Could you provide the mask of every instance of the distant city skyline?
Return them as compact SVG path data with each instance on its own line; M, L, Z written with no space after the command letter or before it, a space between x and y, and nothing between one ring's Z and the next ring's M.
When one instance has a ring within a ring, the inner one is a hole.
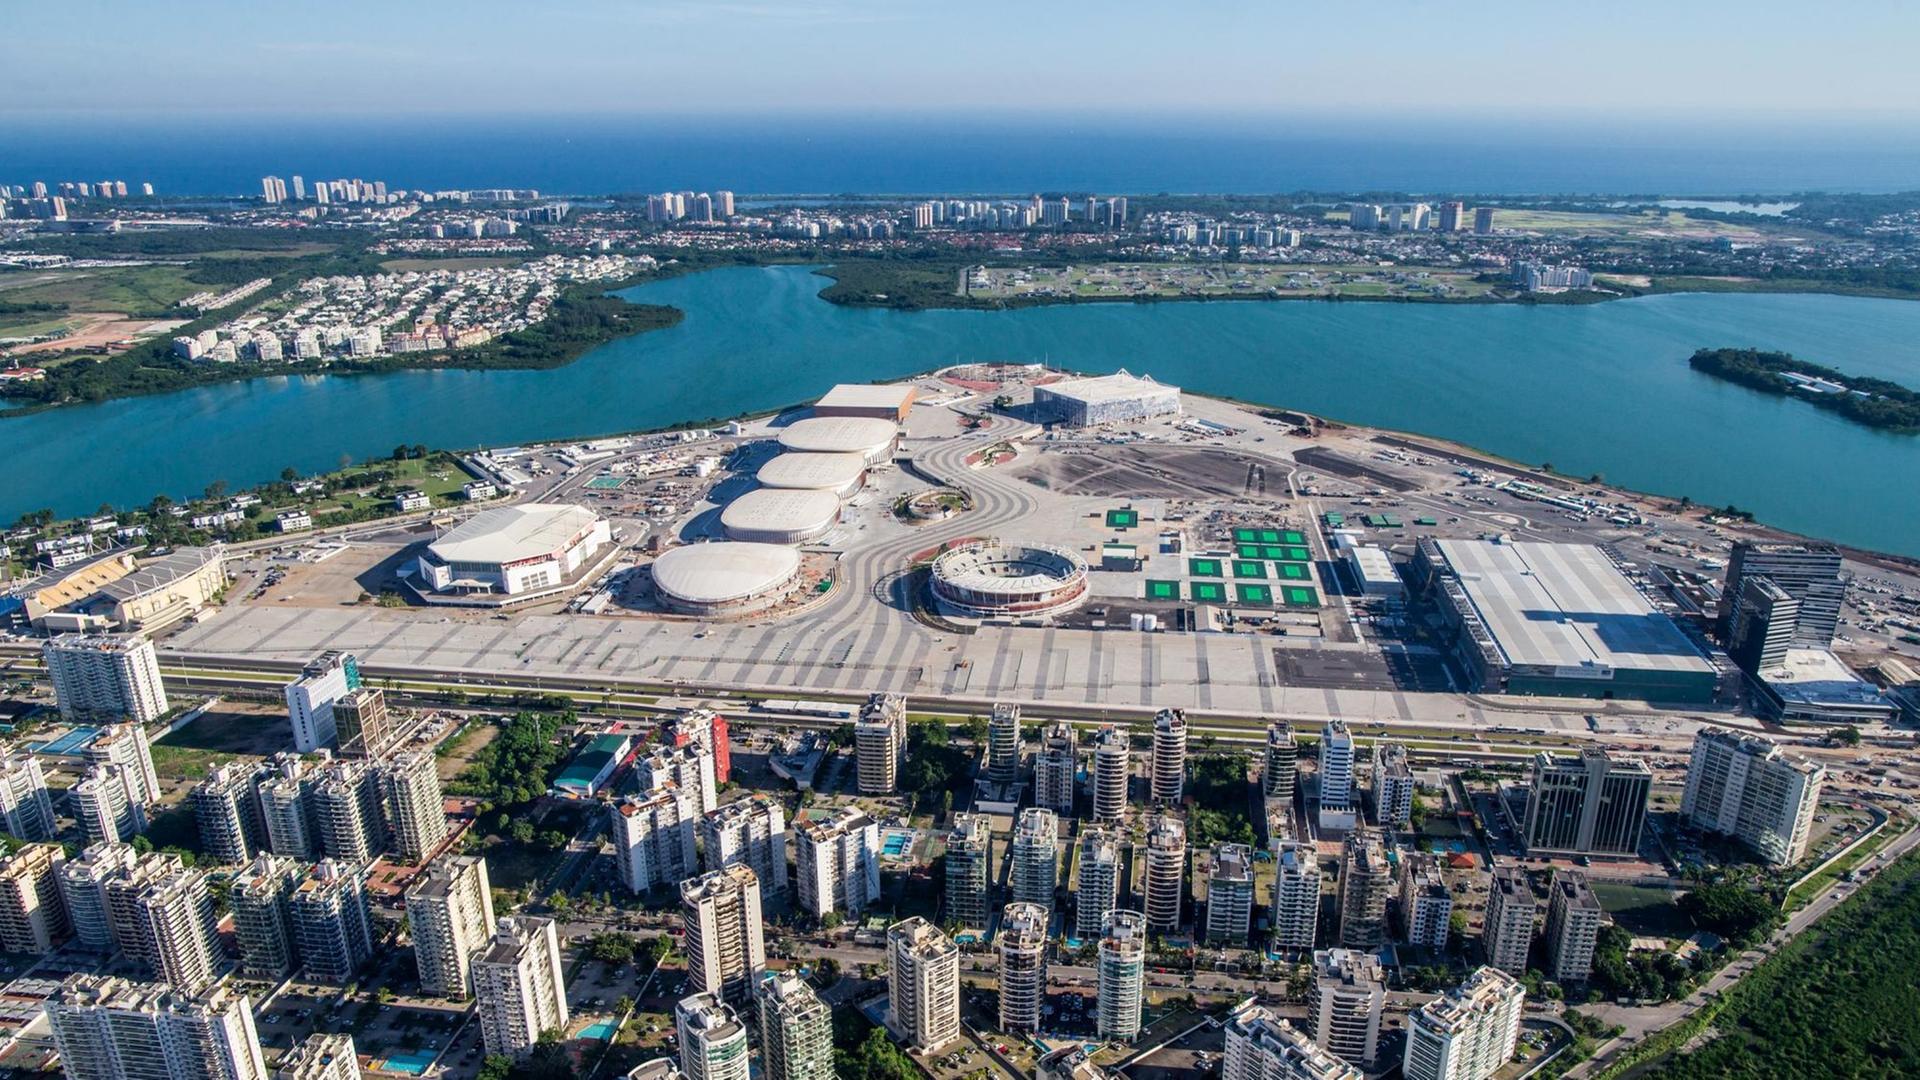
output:
M29 30L0 42L0 70L8 71L0 118L53 117L78 113L258 114L587 112L640 115L667 103L674 115L827 111L1006 110L1322 115L1410 110L1428 116L1476 112L1688 117L1788 113L1787 120L1862 114L1920 122L1920 78L1907 53L1920 34L1920 10L1898 5L1853 6L1842 19L1807 20L1804 7L1777 2L1670 5L1635 0L1588 10L1500 1L1457 10L1402 2L1365 9L1231 3L1178 11L1133 0L1043 8L987 0L963 10L862 0L697 4L577 2L534 18L505 2L393 5L344 0L317 16L220 0L133 7L97 1L64 6L58 42Z

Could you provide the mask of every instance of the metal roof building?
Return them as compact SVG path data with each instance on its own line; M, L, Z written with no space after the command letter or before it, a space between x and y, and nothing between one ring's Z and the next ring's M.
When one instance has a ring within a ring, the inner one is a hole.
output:
M801 562L799 554L790 547L764 543L720 542L677 547L665 552L652 565L653 580L662 602L671 609L690 614L715 615L752 613L773 606L790 594L797 585Z
M839 384L835 386L814 405L813 414L817 417L869 417L900 423L905 421L918 392L912 385Z
M880 463L890 457L898 439L898 428L893 422L870 417L848 416L831 416L802 419L781 430L778 438L781 446L788 452L823 453L860 453L870 465Z
M1181 412L1180 388L1159 383L1148 377L1136 377L1123 369L1111 375L1066 380L1035 387L1034 402L1037 412L1054 414L1066 426L1081 427L1136 420Z
M804 489L829 491L841 498L849 497L859 490L864 480L867 466L867 459L859 453L784 453L764 463L755 476L761 485L771 488Z
M577 505L529 503L483 510L429 544L418 565L425 584L435 591L515 595L560 585L611 541L609 526L590 510Z
M800 544L824 535L838 523L841 503L837 495L830 491L803 489L759 488L741 495L726 506L721 515L721 523L729 538L740 541L776 544Z
M1530 694L1699 703L1712 699L1717 670L1677 625L1646 598L1600 548L1592 545L1450 539L1422 540L1420 556L1433 573L1443 607L1458 634L1456 651L1483 688Z

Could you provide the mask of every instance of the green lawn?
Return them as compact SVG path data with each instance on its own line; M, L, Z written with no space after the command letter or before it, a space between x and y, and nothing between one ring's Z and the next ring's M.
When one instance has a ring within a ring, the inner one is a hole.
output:
M1670 889L1593 879L1591 883L1592 889L1604 910L1624 929L1637 936L1660 937L1681 937L1691 932L1691 928L1680 912L1675 901L1676 893Z
M158 313L171 308L187 295L220 287L197 284L187 279L187 268L176 266L143 266L121 269L92 269L60 272L56 279L15 288L4 288L4 278L0 278L0 297L12 303L62 303L72 312Z

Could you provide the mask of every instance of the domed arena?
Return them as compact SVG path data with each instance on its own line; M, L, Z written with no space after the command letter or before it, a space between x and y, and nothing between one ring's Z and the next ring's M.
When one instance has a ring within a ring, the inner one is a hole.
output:
M959 614L982 618L1011 617L1027 618L1048 616L1068 611L1083 601L1087 593L1087 563L1073 551L1050 545L985 541L954 548L936 557L931 568L931 587L936 598Z

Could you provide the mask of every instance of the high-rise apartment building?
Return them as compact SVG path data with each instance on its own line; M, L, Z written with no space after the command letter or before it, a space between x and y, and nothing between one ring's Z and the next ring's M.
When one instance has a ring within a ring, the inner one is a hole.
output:
M766 1080L834 1080L831 1011L805 980L788 971L769 975L761 985L759 992L760 1044Z
M1323 822L1331 815L1352 814L1353 798L1354 742L1345 721L1329 720L1323 727L1318 752L1319 808Z
M284 692L291 722L296 752L307 753L335 745L337 734L334 705L339 699L362 685L357 660L353 655L330 650L304 666L300 677L286 687Z
M393 748L403 733L396 718L392 716L380 687L359 686L340 695L332 703L335 738L340 755L348 757L382 758Z
M1266 799L1283 802L1292 802L1297 784L1298 748L1291 725L1282 719L1268 725L1262 772L1262 786Z
M1018 705L1010 703L996 703L992 708L988 728L987 776L993 782L999 784L1012 784L1018 779L1021 744L1021 713Z
M227 897L241 954L240 970L250 977L276 981L293 972L299 961L299 943L292 924L290 898L304 876L298 863L284 857L262 853L235 873Z
M1074 808L1077 765L1076 737L1073 728L1065 722L1055 721L1044 729L1040 750L1035 758L1034 771L1035 804L1065 815L1071 815Z
M213 905L203 872L186 868L178 855L152 852L138 856L133 866L105 879L104 892L107 918L116 944L128 957L148 970L156 978L184 991L195 992L213 981L222 952L216 937Z
M1534 757L1522 836L1529 854L1607 855L1632 857L1638 851L1653 777L1641 762L1614 758L1598 747L1583 749L1578 757L1542 752Z
M947 935L922 918L912 917L890 926L888 933L889 969L889 1008L886 1025L896 1039L921 1053L934 1051L960 1037L960 990L958 949Z
M1203 937L1210 943L1228 942L1245 943L1249 939L1254 898L1253 853L1249 846L1236 843L1219 843L1210 853L1207 878L1206 911Z
M70 935L71 930L60 885L60 872L66 862L63 848L59 844L43 842L27 844L0 858L0 950L12 953L43 955L49 953Z
M689 742L681 747L663 746L639 757L634 766L638 785L642 791L658 789L667 785L674 785L694 798L693 811L697 817L717 809L718 793L715 759L711 751L702 745Z
M1313 1007L1316 1043L1340 1059L1365 1070L1372 1067L1377 1056L1384 995L1384 972L1377 957L1369 952L1338 948L1313 953L1315 985Z
M731 1002L746 1005L767 969L759 882L752 869L742 863L685 880L680 885L685 952L688 958L688 986L698 992L718 995Z
M257 853L267 848L266 828L256 787L263 774L261 767L237 761L215 765L203 780L193 788L190 797L204 854L214 861L229 865L245 864Z
M983 930L989 926L989 897L993 877L991 863L992 847L990 821L984 814L960 813L953 816L952 828L947 837L944 868L946 905L945 918L947 923Z
M266 847L275 854L304 861L312 861L321 855L317 824L311 795L320 773L314 765L294 753L275 754L267 775L258 781L256 790L266 833Z
M320 850L324 856L353 865L366 865L385 849L386 830L381 805L380 775L370 762L359 758L332 761L324 767L309 796L317 829Z
M1784 665L1796 643L1800 605L1798 600L1771 579L1751 574L1742 585L1743 593L1728 631L1726 643L1729 656L1746 672L1757 673Z
M1033 1033L1039 1030L1047 982L1048 910L1036 904L1016 902L1005 906L996 947L998 955L999 1019L1000 1031L1011 1033Z
M1393 873L1381 835L1376 830L1361 828L1349 833L1343 844L1340 872L1339 943L1344 948L1372 951L1386 943L1386 902L1392 890Z
M147 734L140 723L120 723L104 728L83 750L84 760L90 765L113 765L123 769L130 799L144 809L150 809L160 801L161 791Z
M662 735L671 746L695 745L712 758L712 768L715 785L724 785L730 781L731 754L728 722L723 715L713 709L697 708L678 714L666 724Z
M1842 555L1833 544L1739 540L1732 547L1717 611L1719 631L1724 641L1731 638L1747 596L1746 583L1752 577L1766 577L1798 603L1792 643L1817 648L1827 648L1837 631L1846 590Z
M1010 854L1009 883L1012 901L1033 904L1051 911L1058 879L1059 848L1058 819L1052 811L1037 807L1022 810L1018 817Z
M1304 952L1312 950L1316 944L1321 896L1321 876L1317 858L1310 842L1284 841L1275 857L1276 870L1272 916L1272 947L1277 950Z
M88 846L77 858L69 860L56 871L62 900L77 946L98 953L110 952L118 947L118 936L115 932L107 898L107 883L133 867L139 859L129 843L107 842Z
M1409 1018L1402 1073L1406 1080L1485 1080L1510 1060L1517 1044L1524 1006L1524 990L1516 979L1497 968L1481 967L1460 986L1414 1011Z
M1591 973L1599 932L1605 921L1605 914L1583 871L1562 868L1555 871L1549 887L1549 899L1545 933L1549 977L1562 984L1584 983Z
M126 767L112 763L95 763L87 768L83 776L69 791L69 802L73 813L89 843L108 842L128 842L146 831L149 823L143 806L137 799L133 779Z
M1475 235L1491 235L1494 230L1494 207L1478 207L1474 209L1473 220L1473 231Z
M1447 886L1439 861L1433 856L1415 854L1405 858L1401 875L1397 913L1400 936L1408 945L1440 951L1447 947L1454 898Z
M854 725L854 732L859 792L868 795L886 795L894 793L897 788L899 772L904 765L907 737L906 698L895 694L873 694L865 703Z
M359 866L326 859L315 865L299 882L289 899L289 912L305 977L317 982L346 986L372 955L373 937L364 874Z
M169 706L152 642L139 634L65 634L52 638L44 645L42 654L63 720L97 719L126 720L140 726L164 714Z
M680 1048L680 1069L686 1080L750 1080L750 1053L747 1027L733 1007L718 994L702 992L683 997L675 1006L675 1028Z
M113 976L81 974L70 976L46 1005L46 1013L65 1076L72 1080L144 1080L173 1077L200 1080L267 1080L268 1075L247 997L223 985L200 994L162 983L135 983Z
M435 859L413 882L404 896L421 992L451 999L463 999L472 992L471 966L474 955L486 945L496 924L486 863L482 856L446 854Z
M26 841L52 840L56 832L56 821L44 772L38 757L30 753L6 753L0 756L0 831Z
M1826 777L1825 769L1808 759L1789 757L1777 745L1763 738L1715 728L1703 728L1694 741L1681 808L1682 819L1695 828L1736 838L1771 866L1788 866L1805 857L1811 827Z
M1361 1080L1362 1074L1355 1068L1314 1043L1305 1033L1295 1028L1268 1008L1250 999L1229 1014L1224 1024L1224 1044L1220 1080Z
M1153 801L1162 805L1177 805L1183 800L1188 737L1188 726L1183 710L1170 708L1157 711L1153 724L1152 763L1150 778L1150 793Z
M850 920L859 917L879 895L879 829L871 817L855 808L842 808L828 816L807 821L795 829L795 863L796 891L800 909L819 919L835 912Z
M377 768L393 853L406 862L417 864L435 852L446 839L449 829L438 770L438 759L430 751L412 751L396 755Z
M1096 1031L1102 1039L1129 1041L1139 1034L1145 987L1144 973L1148 931L1148 919L1139 912L1117 909L1107 913L1098 945L1096 975Z
M1175 931L1180 927L1185 886L1185 867L1187 851L1185 827L1181 820L1162 814L1151 823L1146 842L1143 890L1146 924L1149 929L1163 933Z
M1375 824L1384 829L1403 830L1410 828L1415 785L1406 747L1400 744L1382 741L1374 744L1372 777Z
M565 1029L569 1018L556 926L551 919L527 916L508 916L498 920L492 940L472 958L471 970L484 1046L487 1053L517 1058L532 1048L544 1031Z
M657 888L674 885L697 872L696 822L698 814L694 795L674 783L668 783L612 804L609 810L610 832L621 880L631 892L645 893Z
M1106 913L1119 906L1119 889L1122 876L1122 857L1118 839L1113 832L1099 825L1089 824L1080 833L1077 866L1077 884L1074 892L1075 908L1072 936L1084 941L1096 940L1103 926Z
M780 804L769 796L756 795L724 804L701 818L698 831L703 851L703 866L709 872L744 864L753 870L760 884L762 901L771 909L784 909L789 886L786 818Z
M316 1032L297 1043L279 1062L274 1071L274 1080L359 1080L360 1074L356 1048L351 1035L344 1032L328 1033Z
M1538 904L1525 871L1517 866L1495 867L1484 921L1483 948L1487 964L1514 975L1524 975L1527 968Z
M1126 730L1105 724L1096 734L1092 750L1091 781L1094 820L1103 823L1117 823L1125 817L1130 771L1130 752Z

